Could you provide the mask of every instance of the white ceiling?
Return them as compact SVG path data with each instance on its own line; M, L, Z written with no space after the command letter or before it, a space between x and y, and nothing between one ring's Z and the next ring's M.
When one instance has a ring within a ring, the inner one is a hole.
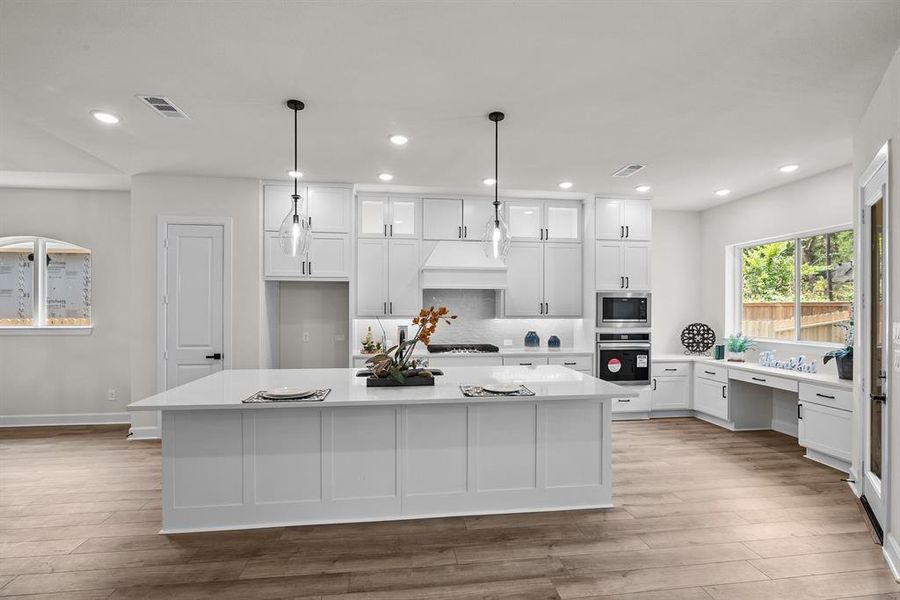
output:
M122 174L167 173L283 178L291 160L291 113L281 103L290 96L303 99L301 168L309 180L376 183L379 171L395 173L395 185L484 190L479 181L492 172L492 126L485 114L494 108L508 113L501 127L501 189L556 190L557 181L574 180L573 192L633 193L633 186L647 182L659 208L703 208L723 201L711 192L727 186L735 198L850 162L852 130L900 41L899 1L587 2L229 2L0 0L0 172L51 172L121 181ZM165 94L192 117L189 121L164 120L140 102L136 94ZM88 115L91 109L107 109L123 118L117 127L102 126ZM610 178L612 171L635 160L649 167L628 180ZM386 142L395 131L409 135L410 143L401 149ZM791 176L779 173L776 167L796 161L802 168Z

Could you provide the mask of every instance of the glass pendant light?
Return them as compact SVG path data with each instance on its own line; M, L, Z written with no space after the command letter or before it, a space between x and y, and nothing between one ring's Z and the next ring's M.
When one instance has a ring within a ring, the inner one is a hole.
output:
M486 256L492 259L505 260L509 252L511 239L509 229L500 211L499 192L498 157L499 137L499 122L503 120L505 116L503 112L495 111L488 114L488 118L495 124L494 156L495 162L494 187L494 215L486 222L484 233L482 237L482 248Z
M298 111L305 109L303 101L292 99L286 102L287 107L294 112L294 165L292 175L294 182L294 190L291 197L293 201L292 206L282 222L278 234L282 250L286 254L293 257L303 256L307 253L310 241L310 228L308 220L300 216L302 205L302 198L298 192L299 171L298 166Z

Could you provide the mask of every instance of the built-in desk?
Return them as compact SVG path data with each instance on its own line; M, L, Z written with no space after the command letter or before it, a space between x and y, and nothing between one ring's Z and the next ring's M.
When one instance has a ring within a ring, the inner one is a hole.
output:
M693 371L691 409L696 417L734 431L772 429L798 438L799 444L805 448L809 458L847 472L851 464L852 418L854 409L852 381L842 380L831 374L814 374L764 367L755 363L738 363L681 355L654 356L653 362L659 365L660 373L667 364L690 365Z

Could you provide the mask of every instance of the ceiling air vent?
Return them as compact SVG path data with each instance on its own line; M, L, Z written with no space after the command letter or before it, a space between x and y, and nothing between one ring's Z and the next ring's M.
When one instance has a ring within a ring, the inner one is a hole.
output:
M629 164L621 168L612 174L613 177L626 178L631 176L646 167L640 164L633 163L635 164Z
M189 117L171 101L167 98L162 96L146 95L137 96L160 115L166 118L173 119L189 119Z

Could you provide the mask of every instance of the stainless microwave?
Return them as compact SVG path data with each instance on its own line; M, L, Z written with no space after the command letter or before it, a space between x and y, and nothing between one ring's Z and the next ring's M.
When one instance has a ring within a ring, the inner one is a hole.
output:
M596 327L601 328L620 327L645 328L650 326L650 306L651 294L647 292L597 292Z

